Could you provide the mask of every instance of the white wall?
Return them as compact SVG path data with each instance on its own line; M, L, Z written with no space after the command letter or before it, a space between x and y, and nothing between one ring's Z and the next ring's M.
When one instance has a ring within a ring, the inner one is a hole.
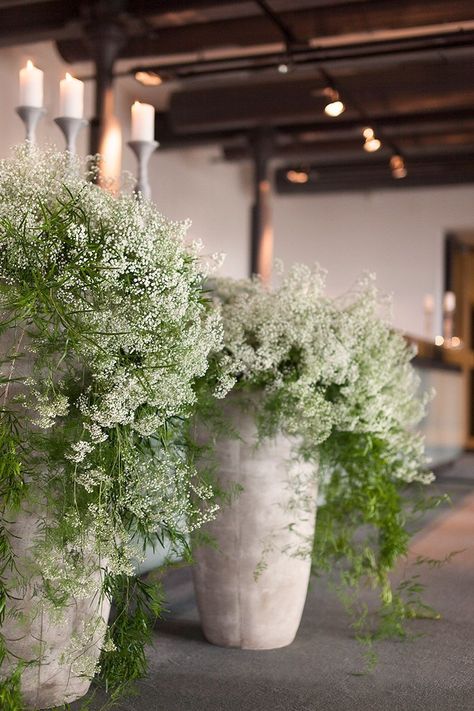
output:
M449 229L474 229L474 186L321 196L274 196L275 255L289 264L295 261L318 262L329 270L328 291L333 295L344 292L364 269L376 272L381 290L395 293L395 325L415 335L423 335L422 301L425 293L433 293L440 304L442 284L442 245L444 233ZM174 219L192 218L191 236L202 238L208 253L223 251L228 255L222 272L234 276L246 276L249 260L250 166L227 164L219 160L218 147L179 151L159 152L152 158L151 171L154 198L163 213ZM17 103L18 69L31 57L45 72L45 98L48 115L39 129L39 141L55 141L62 147L62 137L50 118L57 114L59 80L68 68L60 59L51 43L0 50L0 84L3 110L1 115L0 156L6 155L9 146L23 139L22 125L13 110ZM117 112L124 129L124 142L128 139L129 105L139 92L129 80L118 82L116 94ZM134 170L134 160L128 148L123 146L123 168ZM89 82L86 86L86 111L90 117L92 88ZM74 68L74 73L90 73L90 68ZM81 149L86 150L86 133L82 137Z
M339 294L349 287L361 272L368 270L376 273L380 288L394 295L394 322L396 326L415 335L424 335L423 310L423 296L427 293L435 294L438 305L438 325L440 321L439 307L443 285L443 237L447 230L474 226L474 186L470 186L338 194L321 196L277 196L274 201L276 255L288 262L299 260L311 263L317 261L328 270L328 290L331 295Z

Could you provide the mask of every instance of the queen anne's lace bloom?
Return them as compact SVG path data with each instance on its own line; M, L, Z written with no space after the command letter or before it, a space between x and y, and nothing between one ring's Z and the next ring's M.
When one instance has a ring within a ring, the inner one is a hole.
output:
M213 514L213 506L196 505L212 495L199 485L196 472L184 464L176 441L180 436L180 421L188 416L195 402L194 381L206 373L209 352L221 346L221 322L203 294L203 280L210 267L198 259L195 245L188 247L185 242L188 223L171 222L161 215L152 204L129 195L111 195L81 175L81 164L64 154L28 146L17 149L12 157L0 162L0 333L14 328L27 334L18 354L13 347L0 364L0 375L10 377L11 365L29 364L14 406L23 432L26 472L57 508L57 518L50 514L36 560L54 600L89 589L79 562L85 545L92 566L103 560L109 574L132 574L140 553L136 535L161 536L168 530L182 536ZM78 513L77 525L72 527L63 514Z
M216 302L224 323L224 343L222 349L214 353L215 366L214 396L224 398L231 389L259 389L261 403L256 415L262 436L274 434L278 430L301 437L306 451L317 458L318 448L334 431L368 433L381 437L390 445L389 450L396 465L392 469L400 479L430 481L432 476L424 471L423 442L411 430L424 414L424 402L417 397L418 379L410 361L414 354L401 335L395 332L381 313L386 305L377 293L371 276L366 276L344 299L330 300L323 295L325 271L296 264L275 290L267 289L260 280L242 280L218 279L215 284Z

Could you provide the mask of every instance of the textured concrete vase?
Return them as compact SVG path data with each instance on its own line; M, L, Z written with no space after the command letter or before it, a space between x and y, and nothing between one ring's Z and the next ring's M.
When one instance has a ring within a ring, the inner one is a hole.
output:
M224 405L226 414L242 438L222 438L215 445L219 482L226 491L237 485L243 488L241 493L219 511L217 518L205 528L214 539L218 548L207 545L199 546L195 551L194 580L203 631L208 641L216 645L249 649L271 649L290 645L299 627L307 592L310 572L310 553L314 535L317 489L313 466L295 459L294 450L295 441L279 436L256 447L256 430L252 415L239 409L237 401L231 398Z
M40 520L36 514L23 511L8 527L10 542L15 556L17 571L4 575L11 596L8 601L5 621L1 629L9 653L15 656L5 661L0 670L0 678L7 678L15 667L14 658L33 662L22 671L21 684L22 697L26 709L47 709L74 701L86 694L90 686L90 678L84 675L84 669L92 670L99 657L110 609L109 600L100 600L100 570L96 572L97 591L95 595L79 599L71 599L60 620L50 617L47 607L42 600L41 578L29 575L28 571L32 545L39 535Z
M8 655L0 669L0 680L7 678L14 670L19 659L31 663L22 670L21 681L22 698L26 709L47 709L74 701L87 693L91 679L83 674L85 670L92 670L99 657L110 609L109 601L100 598L101 576L99 565L93 565L92 586L96 588L95 594L70 600L60 620L51 617L42 597L42 578L34 570L34 543L41 536L42 518L35 510L29 510L25 501L23 510L19 514L5 515L6 529L15 561L16 569L1 574L9 593L4 621L0 631L5 640ZM2 391L2 404L18 410L13 398L27 391L21 380L31 375L32 357L24 347L28 339L21 327L7 330L0 338L0 375L10 381Z

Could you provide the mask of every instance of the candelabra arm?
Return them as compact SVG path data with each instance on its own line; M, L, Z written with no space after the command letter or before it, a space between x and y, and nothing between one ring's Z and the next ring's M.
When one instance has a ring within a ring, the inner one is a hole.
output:
M20 106L15 109L22 120L25 126L26 135L25 138L30 144L35 144L36 140L36 129L39 121L46 113L46 109L42 107L24 106Z
M54 118L55 122L59 127L65 137L66 145L66 149L71 156L76 154L76 144L78 135L81 129L87 126L89 122L83 118L63 117Z
M150 158L153 153L160 144L156 141L129 141L128 144L137 157L138 166L137 177L137 181L135 189L135 194L139 197L147 199L151 199L151 190L148 175L148 166Z

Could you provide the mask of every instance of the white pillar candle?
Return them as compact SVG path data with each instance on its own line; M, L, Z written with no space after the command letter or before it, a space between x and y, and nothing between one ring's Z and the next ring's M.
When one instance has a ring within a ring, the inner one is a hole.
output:
M131 141L154 141L155 121L155 110L153 106L135 101L131 108L131 117L132 121L131 126Z
M41 108L43 105L43 83L44 75L43 71L34 66L29 59L26 66L20 70L20 78L19 105L22 106L36 107Z
M443 304L443 311L450 313L455 311L456 305L456 298L455 293L451 291L447 291L444 295Z
M67 73L64 79L60 81L60 103L59 116L79 119L83 119L84 99L84 83Z

